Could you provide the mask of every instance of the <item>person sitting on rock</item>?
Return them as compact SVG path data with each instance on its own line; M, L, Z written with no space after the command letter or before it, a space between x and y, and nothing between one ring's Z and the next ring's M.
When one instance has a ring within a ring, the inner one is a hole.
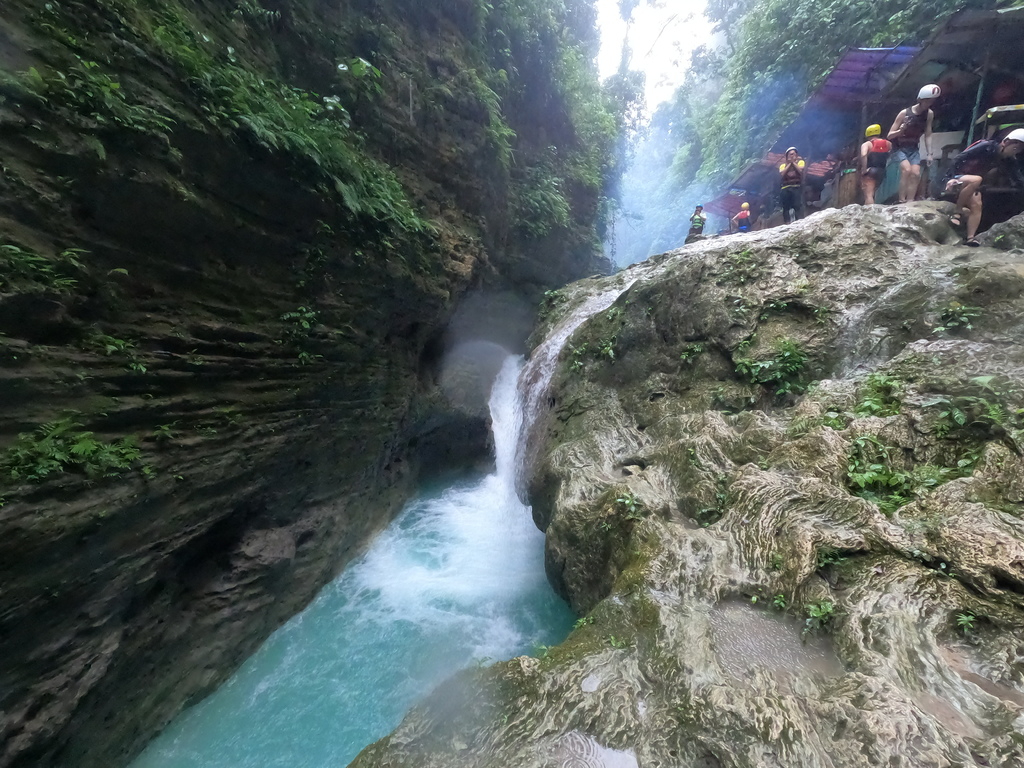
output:
M752 221L750 211L750 203L744 202L741 207L741 209L731 220L731 224L735 225L738 232L749 232L752 227Z
M1024 129L1014 129L1002 141L984 140L976 142L955 157L945 179L945 195L954 195L956 209L950 220L952 226L959 227L966 214L966 245L976 247L980 244L975 237L982 217L982 186L988 175L1000 169L1010 183L1019 189L1024 189L1024 176L1017 158L1024 150Z
M898 195L898 202L903 203L916 198L921 175L922 156L920 149L923 138L924 150L924 162L932 162L931 138L934 115L930 107L941 94L941 88L933 83L920 88L917 103L900 111L895 119L887 137L895 146L893 157L900 166L900 177Z
M780 201L782 207L784 223L789 224L793 220L803 218L803 191L804 173L806 164L795 147L790 147L786 152L784 161L779 167L781 184ZM790 214L791 209L793 213L793 219Z
M881 138L881 127L878 123L868 127L865 132L866 141L860 147L860 168L861 186L864 196L864 205L873 205L875 192L877 188L885 178L889 155L892 150L892 144L889 140Z

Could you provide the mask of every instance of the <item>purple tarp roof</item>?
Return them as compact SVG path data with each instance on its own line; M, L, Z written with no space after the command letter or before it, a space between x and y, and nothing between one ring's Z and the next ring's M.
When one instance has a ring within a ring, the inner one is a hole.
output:
M921 49L913 46L899 46L892 48L855 48L848 50L816 92L815 96L834 102L858 103L875 99L895 80L914 59Z

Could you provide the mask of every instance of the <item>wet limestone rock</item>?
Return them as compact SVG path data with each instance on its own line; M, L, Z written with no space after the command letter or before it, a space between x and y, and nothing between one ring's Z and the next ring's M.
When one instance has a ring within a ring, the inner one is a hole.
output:
M588 318L569 339L532 439L538 443L529 492L536 519L547 534L547 569L552 583L582 617L567 641L535 658L521 658L455 677L414 710L391 736L364 750L354 766L667 766L693 768L1017 766L1024 758L1024 255L958 246L939 204L915 204L897 208L855 207L817 214L792 226L688 246L606 279L569 285L549 321L555 327L592 295L611 291L615 303Z

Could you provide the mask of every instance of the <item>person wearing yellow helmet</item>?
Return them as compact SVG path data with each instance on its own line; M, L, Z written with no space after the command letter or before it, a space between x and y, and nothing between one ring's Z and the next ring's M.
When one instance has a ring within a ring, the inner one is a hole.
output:
M934 115L930 107L941 94L939 85L929 84L920 89L917 102L913 105L900 111L895 119L887 137L895 146L893 157L899 164L901 172L898 195L898 202L903 203L916 198L921 175L921 161L930 162L933 158L931 143L932 128ZM923 157L921 151L922 143L924 151Z
M884 180L889 156L892 149L892 143L886 139L881 138L881 127L878 123L868 127L865 132L866 141L860 147L860 176L861 186L864 196L864 205L874 205L874 195L879 184Z
M736 229L740 232L747 232L751 230L752 224L750 209L750 205L747 201L741 204L741 210L731 219L731 223L736 226Z

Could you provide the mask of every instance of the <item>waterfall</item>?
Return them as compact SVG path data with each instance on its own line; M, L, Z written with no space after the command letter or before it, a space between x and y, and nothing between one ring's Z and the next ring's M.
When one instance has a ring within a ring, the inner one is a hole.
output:
M302 612L277 631L219 690L175 720L135 763L133 768L318 768L347 765L362 748L396 728L405 712L444 678L476 661L509 658L564 639L574 617L552 592L543 573L543 536L513 489L524 411L517 389L522 359L510 356L499 371L490 399L496 454L496 472L439 489L427 490L407 505L391 526Z

